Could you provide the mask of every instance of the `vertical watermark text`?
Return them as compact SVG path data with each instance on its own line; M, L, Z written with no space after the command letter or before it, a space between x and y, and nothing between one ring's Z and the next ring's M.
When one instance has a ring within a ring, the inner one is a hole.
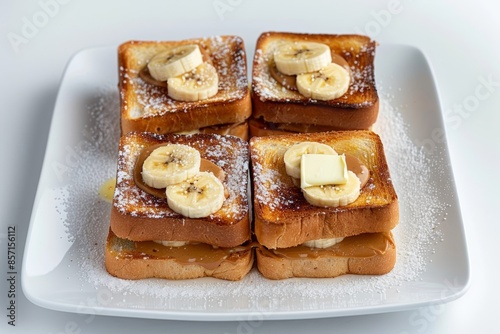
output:
M7 272L6 270L7 292L8 304L6 308L7 314L7 323L12 326L16 326L16 296L17 278L16 255L16 226L8 226L7 231Z

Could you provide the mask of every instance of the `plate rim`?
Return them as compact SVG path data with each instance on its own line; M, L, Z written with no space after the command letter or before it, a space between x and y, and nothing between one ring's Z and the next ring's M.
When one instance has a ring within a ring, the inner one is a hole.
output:
M53 310L76 313L94 313L100 315L172 320L211 321L236 321L241 320L248 316L252 311L229 311L231 312L203 310L188 311L184 310L163 310L129 309L113 307L99 307L96 313L96 307L53 301L45 299L35 292L30 285L26 274L27 258L33 231L33 227L37 219L37 211L49 163L47 156L50 148L55 140L54 129L57 116L61 111L62 89L69 75L69 68L77 59L87 53L100 52L117 48L113 45L84 48L73 54L69 59L60 80L58 92L53 112L42 165L31 215L24 249L21 273L21 285L24 294L29 301L38 306ZM364 315L407 310L450 302L462 297L469 289L471 284L470 257L466 235L466 230L463 221L453 168L450 157L448 143L448 134L444 125L444 116L442 110L441 97L436 80L435 72L429 59L424 51L413 45L394 43L381 43L378 47L392 47L407 48L419 53L425 61L432 79L433 89L437 101L440 121L440 125L445 131L445 140L443 144L444 151L448 165L450 187L455 199L456 210L460 219L459 225L465 254L463 283L458 290L444 297L400 305L383 304L360 307L355 307L339 309L325 309L282 311L265 311L257 310L253 311L262 314L265 320L280 320L326 318L332 317L358 315ZM247 53L248 58L254 57Z

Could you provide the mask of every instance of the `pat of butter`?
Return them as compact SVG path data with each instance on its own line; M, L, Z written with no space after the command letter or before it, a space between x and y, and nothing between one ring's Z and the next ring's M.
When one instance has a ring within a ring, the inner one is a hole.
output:
M312 154L303 154L301 157L301 188L305 188L313 186L326 185L335 185L346 184L348 176L347 167L344 155Z

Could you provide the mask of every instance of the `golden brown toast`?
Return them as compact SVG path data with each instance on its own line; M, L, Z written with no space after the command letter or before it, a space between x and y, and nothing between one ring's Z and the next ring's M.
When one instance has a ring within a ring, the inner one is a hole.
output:
M121 106L121 129L123 134L133 131L144 131L162 134L188 131L216 125L227 125L244 122L251 113L251 102L247 79L246 55L243 40L236 36L218 36L209 38L202 38L178 41L129 41L119 46L118 51L119 79L119 87ZM167 88L149 83L142 79L139 74L153 56L167 49L188 44L197 44L208 59L216 67L219 77L219 92L214 96L204 100L193 102L176 101L167 96Z
M391 232L383 233L366 233L345 238L342 242L328 248L323 249L300 246L288 248L271 250L261 247L256 249L257 266L260 272L266 277L272 279L284 279L294 277L331 278L346 274L371 275L379 275L389 273L393 268L396 261L396 246Z
M233 247L241 244L250 239L249 207L248 202L248 163L249 155L247 142L235 137L210 134L176 135L172 134L160 135L149 133L134 132L124 135L120 140L117 173L117 183L114 195L110 221L112 231L120 238L136 241L162 240L171 241L188 241L199 242L221 247ZM134 170L135 164L142 150L163 143L175 143L188 145L198 150L202 158L211 161L222 169L226 176L224 183L228 195L221 209L205 218L187 218L170 209L165 198L160 198L150 194L139 188L134 180Z
M278 123L297 123L327 126L340 130L368 129L377 120L379 101L374 78L374 59L376 43L367 36L354 35L303 34L283 32L265 32L259 37L253 62L252 79L252 92L253 114L254 118L262 118L265 122ZM341 56L348 63L351 73L351 82L347 93L337 99L324 101L310 99L293 90L286 89L271 76L269 69L269 64L272 60L274 51L278 45L286 41L306 41L323 43L330 46L331 52Z
M214 248L210 245L202 244L188 245L180 247L167 247L151 241L136 242L118 238L110 231L107 240L105 254L105 263L107 271L114 276L125 279L161 278L168 279L188 279L204 277L211 277L228 280L240 280L249 272L253 264L253 250L248 247L224 248Z
M392 183L381 140L377 134L367 130L328 132L262 137L253 137L250 141L250 150L252 166L254 205L253 209L255 218L254 224L255 234L259 243L270 249L292 247L310 240L351 236L363 233L388 232L397 225L399 218L398 199ZM358 158L360 162L368 168L370 175L368 182L362 189L356 201L345 206L334 207L319 207L309 204L305 199L300 188L294 185L292 179L286 173L283 157L287 149L297 143L305 141L319 142L332 146L338 154L344 153Z

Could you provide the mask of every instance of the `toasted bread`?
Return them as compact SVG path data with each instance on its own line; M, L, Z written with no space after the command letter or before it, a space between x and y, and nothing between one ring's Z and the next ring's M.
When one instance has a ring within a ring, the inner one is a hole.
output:
M331 278L346 274L373 275L381 275L390 272L394 267L396 260L396 247L391 232L386 233L367 233L345 238L343 241L329 248L322 249L300 246L282 249L271 250L261 247L256 249L257 266L260 272L266 277L272 279L282 279L298 277Z
M243 40L236 36L219 36L210 38L204 38L176 41L129 41L119 46L118 51L119 79L119 87L121 106L121 129L123 134L134 131L144 131L162 134L188 131L220 125L227 125L245 122L251 113L251 102L247 79L246 57ZM197 44L208 59L216 68L219 78L219 90L215 96L195 102L184 102L171 99L167 94L167 87L152 84L145 81L139 75L154 55L171 48L188 44Z
M235 137L210 134L177 135L171 134L165 135L137 132L125 134L120 140L119 153L117 172L117 181L110 218L112 231L119 238L137 241L162 240L169 241L185 241L198 242L220 247L232 247L240 245L250 239L250 232L248 194L248 163L249 155L247 142ZM163 143L174 143L188 145L198 150L202 158L207 159L221 168L226 176L224 183L228 195L221 209L205 218L187 218L170 209L165 198L161 198L146 192L138 187L134 179L134 170L137 159L143 149Z
M252 73L252 92L253 116L266 122L273 123L282 123L311 124L331 127L331 130L346 130L369 129L377 119L379 102L374 75L374 59L376 43L368 37L360 35L303 34L280 32L269 32L261 34L257 42ZM281 42L305 41L322 43L328 45L333 53L341 56L348 64L351 74L351 80L348 91L339 98L325 101L313 100L283 86L271 76L269 66L276 48Z
M188 279L204 277L211 277L228 280L239 280L247 274L253 265L253 250L248 247L242 247L227 249L209 247L205 245L198 245L182 247L178 250L161 245L157 243L144 241L138 242L118 238L110 230L107 240L105 254L105 263L107 271L114 276L125 279L161 278L168 279ZM193 247L201 247L199 251L192 252Z
M259 243L270 249L292 247L311 240L352 236L364 233L387 232L391 230L397 225L399 218L398 199L392 183L381 140L377 134L367 130L326 132L263 137L253 137L250 141L254 198L254 222L255 234ZM300 188L296 186L286 172L283 157L287 149L297 143L305 141L320 142L331 146L340 154L344 153L355 157L368 168L370 175L368 182L362 189L356 201L345 206L333 207L319 207L309 204L305 199Z

